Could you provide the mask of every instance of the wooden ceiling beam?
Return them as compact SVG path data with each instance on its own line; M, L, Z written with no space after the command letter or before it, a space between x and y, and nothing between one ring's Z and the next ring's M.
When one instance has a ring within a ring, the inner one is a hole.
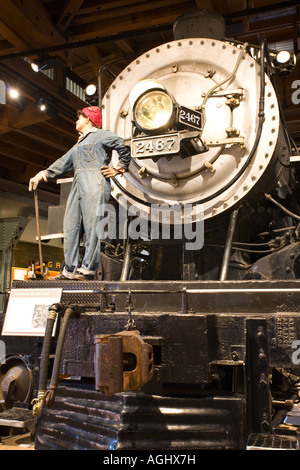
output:
M7 192L12 193L16 196L23 196L32 197L32 195L28 190L28 185L22 184L16 182L12 179L8 180L7 178L0 177L0 184L1 190ZM47 190L40 188L38 194L40 202L41 201L47 202L54 205L59 204L59 198L60 200L59 192L59 188L57 188L57 193L51 192L49 191L50 187L48 182Z
M300 20L295 18L293 15L287 15L289 16L284 16L276 18L270 19L272 20L266 20L251 22L249 24L249 33L256 32L266 32L269 30L282 29L291 27L296 23L300 24Z
M111 19L116 19L116 12L111 3L111 9L100 10L99 19L92 15L78 15L75 19L71 27L72 39L81 40L89 39L94 36L113 35L120 31L120 25L122 25L122 30L125 31L137 29L153 25L152 20L153 11L157 25L170 24L181 14L190 10L195 9L195 1L194 5L188 0L184 3L179 1L164 0L160 1L154 1L149 4L141 4L128 6L123 4L118 10L118 21L106 24ZM240 17L244 25L245 33L249 29L254 35L256 31L265 30L269 28L273 29L278 26L290 25L294 24L295 18L293 15L281 15L280 17L269 20L250 22L244 17ZM245 8L247 4L245 0L235 0L234 3L230 2L230 8L228 2L219 2L216 11L225 14L229 17L231 12L240 11L241 7ZM147 21L145 25L143 22L143 14L147 11ZM173 14L177 3L180 3L177 13ZM201 5L202 1L198 1L196 5ZM114 30L114 25L118 27L118 31ZM169 15L164 10L167 8ZM215 5L218 0L214 0Z
M79 12L77 16L93 14L98 14L106 10L115 9L115 11L122 7L124 7L132 5L136 5L140 3L145 3L145 0L103 0L100 4L99 0L90 0L84 3Z
M16 183L21 183L25 184L28 189L28 184L31 177L38 173L41 169L41 167L33 164L26 164L20 161L16 161L8 158L4 156L2 156L2 152L0 152L0 168L5 169L6 171L6 178L11 179Z
M14 160L10 158L7 158L7 155L3 155L3 154L0 148L0 166L8 169L13 170L17 172L25 172L26 166L27 165L23 162Z
M12 179L16 182L25 184L28 189L29 180L34 176L40 171L40 168L30 164L30 165L25 166L24 170L22 171L16 171L16 169L15 168L11 168L7 169L7 177L8 179ZM5 168L5 166L0 165L0 166Z
M75 128L75 123L76 115L74 115L74 122L64 121L62 119L56 118L47 121L47 126L60 133L73 140L74 140L74 144L76 142L78 134Z
M41 129L36 126L33 126L28 128L15 130L17 134L29 137L39 145L42 143L49 146L57 151L61 152L61 155L67 151L70 147L68 145L64 145L57 140L61 136L51 134L48 132Z
M101 7L98 14L82 15L79 14L73 21L71 29L71 34L74 39L73 32L75 27L86 25L96 25L106 21L113 20L119 28L122 24L122 17L128 16L132 16L132 22L134 22L139 15L150 14L153 10L157 10L157 19L159 24L160 11L162 11L166 8L174 7L179 3L182 7L183 12L195 9L195 2L188 0L153 0L150 2L144 2L132 4L128 4L124 2L118 6L117 11L114 3L110 3L110 7L104 10ZM102 30L98 30L98 35L102 37ZM93 26L96 28L97 32L97 26Z
M247 4L248 4L247 0L230 0L229 5L229 6L226 11L229 17L231 12L236 12L247 9ZM238 22L240 22L241 21L243 25L244 31L245 32L249 31L249 18L246 16L242 16ZM225 14L225 11L222 13ZM227 4L228 6L228 1Z
M291 39L291 28L285 28L280 31L277 29L266 31L265 32L253 31L252 33L248 32L239 36L238 38L240 41L247 42L250 44L259 44L260 40L261 37L264 36L269 44L277 42L279 42Z
M69 144L70 148L76 141L77 134L74 125L72 126L68 123L63 123L63 121L52 120L49 116L39 110L33 102L27 102L25 107L21 113L18 109L14 109L7 106L2 106L0 109L0 134L4 134L9 133L34 126L46 122L49 136L49 142L53 139L57 142L66 140L67 145L57 147L62 151L67 149ZM42 132L41 128L38 129L38 134ZM39 139L38 135L36 138Z
M27 164L28 165L33 165L36 169L36 173L48 167L47 161L44 165L45 159L37 156L30 156L27 152L22 154L20 153L15 159L15 155L12 150L8 149L4 144L2 149L2 142L1 144L1 148L0 152L1 160L0 166L6 167L7 166L1 162L4 160L11 163L11 168L19 167L17 166L22 164L25 168Z
M12 30L11 26L4 21L3 21L1 17L0 18L0 30L2 34L6 39L13 47L14 49L19 50L30 49L30 44L26 42L23 36L19 36L22 30L17 32L13 30ZM13 51L8 51L11 52Z
M20 135L16 136L15 132L1 136L1 140L0 153L15 160L21 161L25 163L31 163L45 168L62 155L61 152L48 146L41 143L38 145L28 137Z
M195 2L197 9L214 10L214 4L213 0L195 0Z
M10 117L10 113L7 107L1 109L0 118L0 135L1 135L15 131L16 131L22 128L20 127L19 129L16 125L16 127L14 127L13 118Z
M63 34L53 25L52 20L47 10L39 0L26 0L26 2L22 0L6 0L1 4L0 15L0 20L10 31L12 44L19 47L19 37L23 43L23 49L32 49L36 47L45 47L50 45L54 45L66 43L67 41ZM66 51L60 51L59 55L68 61L69 54L66 54Z
M97 58L97 65L96 67L92 67L92 65L90 61L80 65L74 68L74 72L82 76L82 75L86 75L91 74L91 71L93 71L94 78L94 82L98 77L99 71L100 66L108 66L114 63L118 63L123 60L125 61L126 59L121 51L117 51L113 53L105 56L103 56L99 55L99 61ZM101 60L100 65L99 62L100 60Z
M136 52L134 48L131 44L129 40L117 40L115 42L120 49L125 52L125 53L127 57L130 62L135 59L136 53Z
M35 104L30 101L27 101L24 108L21 113L20 110L10 108L7 106L1 108L1 115L0 134L23 128L35 124L37 124L43 121L50 119L50 117L43 113L37 108Z
M84 2L84 0L67 0L64 4L63 8L58 19L56 24L58 28L62 31L65 31L66 29L72 21Z
M95 77L99 77L98 76L99 69L102 64L102 61L101 56L98 49L96 45L92 45L87 48L87 55L89 59L89 61L92 67Z
M150 27L171 24L182 14L194 7L194 2L189 0L184 3L180 0L163 0L164 8L160 8L161 2L151 2L151 10L145 11L135 12L128 15L128 9L124 8L124 15L119 11L118 21L116 18L116 14L113 10L105 12L101 17L99 21L93 21L87 24L79 24L72 26L71 31L72 39L78 41L90 39L96 36L112 36L126 31L145 30ZM115 21L109 21L113 19Z

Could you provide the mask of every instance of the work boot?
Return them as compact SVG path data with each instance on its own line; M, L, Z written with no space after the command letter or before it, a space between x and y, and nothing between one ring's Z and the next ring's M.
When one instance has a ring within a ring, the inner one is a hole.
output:
M94 280L94 275L86 275L79 273L75 273L74 278L72 279L76 280L80 280L85 281L90 280Z
M73 280L65 276L61 273L56 276L52 276L47 279L53 281L68 280Z

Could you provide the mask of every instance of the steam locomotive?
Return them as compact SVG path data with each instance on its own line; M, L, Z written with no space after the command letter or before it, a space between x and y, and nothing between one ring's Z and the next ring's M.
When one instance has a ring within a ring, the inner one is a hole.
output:
M290 65L281 62L275 53L269 50L265 40L258 46L224 40L224 20L213 13L199 11L180 18L174 25L174 40L153 49L139 57L120 73L101 100L104 127L123 137L131 149L132 159L128 173L115 177L112 183L112 199L106 221L117 220L118 225L104 231L101 264L97 280L84 282L52 281L51 288L61 289L61 298L50 306L44 337L3 335L9 358L1 367L2 404L4 413L17 402L27 403L37 420L36 449L203 449L298 448L296 417L299 394L300 370L298 353L300 341L299 291L300 261L299 224L300 217L297 166L292 159L298 150L288 134L273 78L277 71L285 73ZM13 281L12 290L49 289L49 281ZM14 380L10 379L16 369L20 372Z

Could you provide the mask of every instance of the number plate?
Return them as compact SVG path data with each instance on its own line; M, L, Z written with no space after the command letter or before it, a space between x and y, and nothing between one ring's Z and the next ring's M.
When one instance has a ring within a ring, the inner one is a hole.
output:
M180 106L179 115L179 121L183 124L187 126L192 127L197 129L201 129L202 127L202 115L201 113L182 106Z
M180 144L179 133L172 134L148 137L142 138L132 139L131 144L131 149L132 157L142 157L146 158L154 156L161 156L171 154L178 153L180 149Z

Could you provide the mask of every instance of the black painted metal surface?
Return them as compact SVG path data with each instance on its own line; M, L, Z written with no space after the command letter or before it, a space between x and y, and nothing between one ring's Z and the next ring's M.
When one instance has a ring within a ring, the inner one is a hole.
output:
M162 283L153 281L130 281L122 282L92 281L86 282L52 281L18 282L13 283L13 288L49 287L49 282L54 288L62 287L62 303L74 305L75 311L69 323L63 351L61 373L80 380L71 385L60 387L53 408L44 410L40 419L37 435L37 448L66 449L150 449L193 448L221 448L236 449L245 448L248 431L256 435L268 433L271 437L273 431L269 409L273 404L269 395L268 371L274 368L287 368L288 373L300 374L300 366L292 362L293 342L300 339L300 296L299 281L226 281L219 282L201 281L170 281ZM131 318L144 340L152 345L154 353L154 377L139 392L119 393L110 398L94 390L94 335L113 334L124 330L129 319L128 308L129 303ZM5 337L8 352L27 354L32 363L36 364L40 341L35 338L19 338L17 344L14 338ZM263 347L267 363L260 362ZM265 341L260 343L262 329ZM258 400L261 406L255 406ZM254 442L262 441L259 437Z
M118 450L135 450L216 449L242 449L245 445L242 426L244 420L245 406L243 397L236 396L228 397L220 396L217 400L212 397L201 398L167 397L148 395L138 392L126 392L110 397L96 391L70 386L58 388L57 399L53 408L44 410L38 422L36 445L36 450L97 450L101 449Z
M251 313L300 312L300 280L270 281L255 280L247 281L133 281L48 281L39 280L30 282L24 281L13 281L12 288L49 288L49 284L55 288L63 288L62 303L88 303L103 307L113 302L116 311L125 311L126 296L130 290L135 311L150 312L173 312L184 313L183 308L187 311L199 313Z

